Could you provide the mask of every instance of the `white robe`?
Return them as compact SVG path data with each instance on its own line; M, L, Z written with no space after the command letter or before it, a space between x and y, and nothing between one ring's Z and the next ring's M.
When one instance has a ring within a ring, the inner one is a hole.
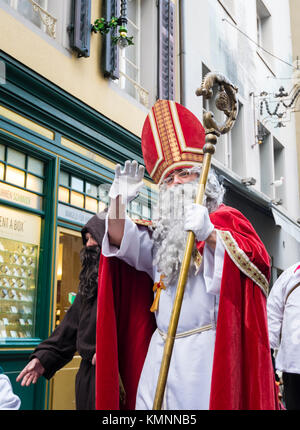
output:
M13 391L11 383L7 375L3 374L0 374L0 410L17 410L20 408L21 402L18 396L13 393Z
M212 329L180 338L175 339L166 387L163 405L163 409L178 410L187 410L208 409L209 405L211 378L215 340L215 331L224 258L224 248L222 242L217 238L215 253L205 244L201 266L196 276L188 276L177 330L178 334L212 324ZM110 245L108 236L106 220L106 232L103 240L102 249L103 255L107 257L117 257L139 270L147 272L155 283L160 280L160 274L152 263L152 252L153 244L147 227L138 227L126 216L124 235L120 248ZM136 409L152 410L165 341L157 329L152 337L139 382L136 401ZM176 290L176 285L162 289L158 310L155 314L157 326L160 331L167 333Z
M300 286L295 289L289 296L286 303L287 296L291 290L300 280L300 268L295 273L295 269L300 265L300 261L292 266L282 273L271 289L267 302L268 325L270 344L271 348L278 351L275 361L277 369L284 372L300 374Z

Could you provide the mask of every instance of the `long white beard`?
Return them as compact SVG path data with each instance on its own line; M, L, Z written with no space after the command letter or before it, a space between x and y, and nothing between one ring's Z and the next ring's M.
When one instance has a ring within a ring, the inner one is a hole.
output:
M159 202L157 206L154 210L153 219L154 229L152 237L154 244L153 252L154 258L153 262L157 267L158 271L165 275L164 280L165 285L172 285L177 281L179 274L181 265L184 255L187 236L188 232L184 230L184 215L185 207L195 201L195 194L197 190L197 183L191 183L184 184L178 184L168 188L161 188L159 195ZM191 263L190 272L192 272L193 267Z
M176 284L178 279L181 266L183 260L188 232L184 230L184 213L187 206L195 202L196 195L198 187L198 179L184 184L177 184L171 187L162 186L159 192L159 198L158 203L153 212L153 231L152 238L154 246L153 249L153 263L157 266L157 270L165 276L163 282L168 286ZM220 205L220 199L208 197L206 192L203 204L207 206L210 213ZM194 276L196 272L196 268L192 257L188 276ZM209 196L209 183L207 190Z

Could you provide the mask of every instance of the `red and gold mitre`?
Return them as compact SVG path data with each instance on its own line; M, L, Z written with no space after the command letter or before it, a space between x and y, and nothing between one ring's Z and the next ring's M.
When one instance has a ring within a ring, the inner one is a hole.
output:
M203 162L203 147L205 143L205 131L202 125L195 115L183 106L173 101L167 100L158 100L152 108L145 121L143 128L141 141L143 156L146 168L150 176L155 183L161 183L166 176L176 169L198 165Z

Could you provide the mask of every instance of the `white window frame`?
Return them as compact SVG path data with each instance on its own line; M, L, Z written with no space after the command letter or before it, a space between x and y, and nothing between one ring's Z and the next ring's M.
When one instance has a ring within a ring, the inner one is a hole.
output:
M141 72L140 74L141 66L141 0L136 0L137 4L137 23L134 23L128 16L127 18L129 23L136 29L137 33L134 42L134 46L136 50L136 65L130 60L126 57L126 49L120 49L119 53L119 71L120 77L118 81L119 88L126 92L126 81L130 82L135 88L135 99L146 107L149 107L149 91L141 86ZM128 64L136 70L137 74L136 80L132 78L126 74L126 65Z
M40 27L38 26L36 27L42 29L40 30L47 34L54 39L56 38L56 28L57 18L51 15L48 11L48 0L43 0L43 4L39 5L37 1L33 0L27 0L31 6L34 12L39 14L41 23ZM10 0L9 5L11 8L22 16L23 16L18 10L19 0ZM37 25L35 23L29 20L33 25ZM37 8L37 10L34 10L35 5Z

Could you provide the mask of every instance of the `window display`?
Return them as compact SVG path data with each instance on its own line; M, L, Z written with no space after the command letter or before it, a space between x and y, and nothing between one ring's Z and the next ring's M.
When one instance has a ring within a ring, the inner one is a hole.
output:
M40 218L20 211L14 210L0 206L0 339L19 338L29 338L34 337L37 282L40 230Z
M36 290L36 279L37 257L38 246L1 238L0 241L0 338L24 338L33 337Z

